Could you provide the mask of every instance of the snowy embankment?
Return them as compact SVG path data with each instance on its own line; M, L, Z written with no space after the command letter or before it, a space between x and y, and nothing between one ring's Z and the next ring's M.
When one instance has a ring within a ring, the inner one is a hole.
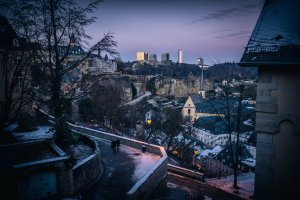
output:
M246 199L250 199L250 198L254 193L254 186L255 174L253 173L244 173L246 174L242 174L238 175L237 181L239 189L238 190L237 189L238 193L234 193L235 189L234 190L232 186L233 184L233 176L229 176L224 178L218 179L206 179L206 183L217 188L221 189L225 191L239 196Z
M152 93L147 91L143 94L143 95L129 102L124 104L125 105L133 105L139 102L145 98L151 95L152 95Z
M53 134L53 129L51 126L41 125L36 127L36 130L28 132L16 132L15 129L17 128L17 124L15 123L11 125L5 130L11 131L14 137L19 141L34 140L44 139L48 139L52 138Z

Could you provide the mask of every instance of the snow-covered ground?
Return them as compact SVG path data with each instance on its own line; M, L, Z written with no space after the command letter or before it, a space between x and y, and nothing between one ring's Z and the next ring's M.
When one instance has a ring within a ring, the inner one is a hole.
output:
M45 126L47 125L41 126L36 126L37 130L29 132L15 132L14 130L17 126L17 124L15 123L11 125L6 129L12 131L13 136L19 141L33 140L42 139L47 139L52 138L53 134L52 130L51 132L52 127L50 126Z
M246 173L238 175L238 185L239 187L237 195L246 199L250 199L250 196L254 194L254 186L255 174L253 173ZM207 178L206 183L210 185L221 189L227 192L234 194L234 189L232 188L233 182L233 176L229 176L224 178L218 179L208 179Z
M252 120L250 119L246 120L242 123L249 126L253 126Z
M143 95L123 105L133 105L139 102L143 99L153 94L150 92L146 91Z

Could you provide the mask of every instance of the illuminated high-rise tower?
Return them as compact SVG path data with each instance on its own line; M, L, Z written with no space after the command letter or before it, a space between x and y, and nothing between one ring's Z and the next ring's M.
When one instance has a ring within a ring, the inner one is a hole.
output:
M180 65L183 61L183 56L182 49L179 49L178 52L178 62Z
M137 52L136 55L136 60L139 61L143 61L148 60L148 53L144 52Z

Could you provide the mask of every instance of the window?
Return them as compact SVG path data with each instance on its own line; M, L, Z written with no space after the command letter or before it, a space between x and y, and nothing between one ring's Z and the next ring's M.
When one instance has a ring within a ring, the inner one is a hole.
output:
M189 108L188 110L188 115L192 114L191 113L191 110Z

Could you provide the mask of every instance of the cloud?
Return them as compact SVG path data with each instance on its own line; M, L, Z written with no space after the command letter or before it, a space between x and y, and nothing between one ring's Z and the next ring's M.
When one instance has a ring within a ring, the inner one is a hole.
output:
M232 39L239 38L250 37L251 31L241 31L239 32L235 32L222 35L215 36L216 39Z
M259 4L244 4L237 7L231 8L222 9L211 12L207 14L196 19L194 19L186 23L186 24L191 25L196 24L200 22L212 20L224 20L228 19L235 18L238 16L247 15L251 13L257 12L257 11L260 6Z

